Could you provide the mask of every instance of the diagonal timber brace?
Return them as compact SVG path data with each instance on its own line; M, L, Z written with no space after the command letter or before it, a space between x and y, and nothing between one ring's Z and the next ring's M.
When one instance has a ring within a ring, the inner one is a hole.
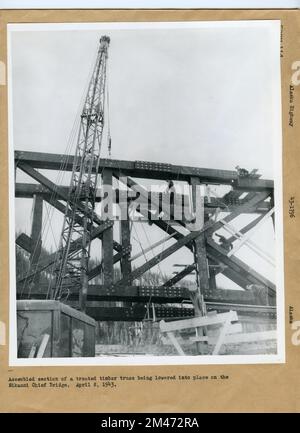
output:
M44 271L54 264L55 261L57 256L60 252L60 250L58 250L50 255L48 259L43 262L40 262L39 266L36 268L35 272L31 273L20 278L18 282L19 283L25 282L31 280L37 272L38 273ZM110 226L110 221L103 223L98 227L93 229L91 233L91 240L96 238L97 237L102 233ZM78 249L79 249L81 244L81 240L79 237L78 239L72 242L70 246L70 252L74 252ZM117 253L116 256L118 255L119 258L119 256Z
M42 196L44 200L50 199L52 195L51 191L40 184L22 183L15 183L15 198L32 198L36 193ZM222 210L231 212L237 209L242 204L257 193L253 192L247 194L247 198L242 200L237 204L230 204L232 203L225 204L223 198L219 198L207 196L204 197L205 208L204 210L207 214L218 208ZM247 213L252 213L263 214L272 208L271 203L267 202L261 202L249 209ZM177 205L183 205L187 207L189 206L189 197L179 194L175 194L175 201ZM120 193L120 190L116 188L114 191L114 202L121 205L125 204ZM162 193L151 192L148 197L148 203L154 196L158 202L162 200ZM56 187L61 190L68 195L69 187L65 185ZM97 194L94 200L98 203L102 201L102 196ZM131 199L129 197L126 201L129 203ZM244 191L240 191L241 195Z
M65 214L66 210L66 206L64 205L58 200L52 197L50 198L45 198L45 202L46 201L55 208L62 213ZM116 251L120 252L122 251L122 247L118 242L114 241L113 241L113 246ZM76 215L75 219L77 223L82 224L83 224L83 220L80 216ZM105 223L109 224L111 225L107 225L107 228L114 226L112 221L106 221ZM101 239L102 235L102 231L101 234L99 236ZM103 222L100 223L103 224Z
M267 285L273 294L275 289L275 285L241 261L235 258L223 258L224 252L213 240L212 248L208 249L208 257L212 259L217 264L221 262L226 266L222 273L242 287L245 288L252 283ZM181 233L165 221L161 220L153 220L153 224L170 234L174 234L174 239L179 240L184 239L183 244L176 248L175 245L166 250L166 255L158 255L134 271L133 279L141 275L177 250L182 246L186 246L192 251L193 249L192 242L197 236L189 238ZM226 216L223 220L228 223L241 214L245 212L250 208L263 201L270 195L270 191L263 191L258 193L254 196L246 203L233 212ZM212 234L223 226L223 222L216 222L208 221L198 234L207 232ZM127 177L127 187L138 184L134 181ZM151 216L141 209L142 215L151 219ZM115 284L125 284L124 278ZM219 248L222 255L215 255ZM114 174L119 178L120 174ZM139 186L139 191L143 188Z
M181 237L176 243L167 248L163 251L154 257L138 268L132 271L130 276L132 280L137 278L165 259L172 254L198 237L201 232L197 231L198 232L192 232L186 236ZM114 285L118 286L124 284L129 283L128 279L123 278Z
M187 305L190 295L190 289L176 286L170 287L146 286L125 286L114 288L110 286L89 284L87 300L90 302L119 301L145 303L151 301L158 304L171 303L183 303ZM257 293L251 290L247 291L227 290L218 289L204 292L204 299L206 303L216 305L220 310L224 310L229 306L234 309L253 311L254 308L260 309L261 312L276 311L276 307L267 305L263 303ZM18 296L33 299L44 299L48 289L48 284L43 283L40 287L38 292L33 291L28 288L18 287ZM68 297L68 301L73 302L78 300L79 296L79 292L72 292Z
M241 234L245 234L257 225L258 222L263 218L265 214L261 214L263 215L260 215L251 222L244 227L239 230L239 231ZM228 242L231 243L238 239L237 238L236 236L232 235L229 239L228 237Z
M50 180L42 174L30 166L30 165L23 162L20 162L18 166L21 170L41 184L52 192L57 197L67 202L69 201L69 196L66 192L59 188ZM102 223L101 219L97 216L95 212L92 212L92 217L94 222L98 224ZM76 206L81 212L85 212L85 208L83 204L79 202L80 203L76 203Z
M231 256L229 259L227 256L227 252L215 242L211 239L207 239L207 249L209 257L210 257L217 262L223 263L227 268L224 269L223 273L235 282L245 289L246 289L249 284L255 284L267 286L271 295L274 295L276 288L274 284L266 278L264 277L242 261L236 257Z

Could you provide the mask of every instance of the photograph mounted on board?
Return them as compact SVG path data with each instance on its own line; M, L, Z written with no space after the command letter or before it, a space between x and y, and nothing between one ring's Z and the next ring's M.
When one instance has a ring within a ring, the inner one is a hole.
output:
M10 365L99 365L224 364L284 362L284 300L283 267L281 87L280 72L280 21L250 21L57 24L8 24L9 145L10 150Z

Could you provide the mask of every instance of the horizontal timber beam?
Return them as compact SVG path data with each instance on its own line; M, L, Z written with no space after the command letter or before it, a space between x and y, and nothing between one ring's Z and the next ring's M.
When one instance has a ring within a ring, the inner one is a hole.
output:
M62 190L59 190L57 185L45 176L32 167L31 165L23 162L19 162L18 166L21 170L38 182L49 190L53 194L55 195L57 200L61 199L65 201L69 202L69 194ZM101 219L97 216L95 212L91 211L93 221L98 224L102 223ZM76 208L81 212L85 213L85 206L81 203L77 201ZM72 202L69 203L72 205Z
M151 308L147 311L147 307L140 305L135 305L131 307L103 307L95 306L92 302L87 302L87 314L94 318L97 321L142 321L145 319L153 319L153 309ZM155 306L155 320L173 320L185 318L194 317L194 308L176 307ZM257 308L257 306L238 305L233 311L237 311L239 315L255 316L262 317L276 317L276 308L270 307ZM213 311L224 312L229 311L233 308L232 305L225 306L221 305L220 310L218 304L215 303L206 304L208 311Z
M267 180L252 178L241 178L236 171L193 167L174 165L166 163L161 163L142 161L132 161L108 159L100 159L99 172L104 168L110 168L116 170L121 170L126 175L139 178L148 178L166 180L172 178L183 181L189 181L191 176L198 177L202 183L222 184L226 184L234 186L239 189L247 191L249 190L270 189L274 189L274 184L272 180ZM36 168L51 170L61 170L62 168L66 171L72 171L74 156L68 155L21 151L15 151L15 160L18 167L22 161Z
M185 300L189 300L189 292L187 288L174 287L166 288L162 287L142 286L128 286L112 289L111 286L99 285L94 285L90 284L88 288L88 301L102 302L105 301L115 301L134 302L147 303L150 299L154 302L159 303L179 303ZM43 288L42 293L31 293L30 296L34 299L43 299L47 288ZM78 301L78 293L71 293L67 299L71 301ZM26 297L29 290L22 292L22 296Z
M52 194L49 189L40 184L25 183L19 182L15 184L15 198L33 198L34 195L39 194L49 198ZM177 193L174 193L174 201L176 205L184 204L187 208L189 205L189 196ZM114 194L114 199L115 203L119 203L123 204L124 200L125 199L121 200L124 196L124 192L122 190L123 197L120 194L120 190L117 188L113 188ZM152 198L162 201L163 192L152 191L148 193L148 201L150 202ZM67 197L69 190L69 186L65 185L58 185L57 189L60 194ZM218 207L222 206L221 200L214 198L211 201L211 207ZM97 188L96 193L95 202L102 202L101 188ZM131 201L133 197L127 197L125 203ZM224 203L222 207L225 207Z
M244 234L248 232L253 229L256 225L264 216L264 214L256 218L251 222L244 227L239 230L240 233ZM239 239L239 237L237 236L232 235L232 236L228 238L228 243L231 243Z
M48 188L44 187L40 184L24 183L19 182L15 184L15 198L22 198L31 199L36 194L42 195L45 200L49 201L53 195ZM232 204L226 205L222 200L222 198L210 197L204 197L205 212L208 213L215 209L219 208L229 212L236 210L240 206L244 204L247 200L240 200L240 204ZM271 209L271 205L266 202L261 202L244 212L247 213L256 213L260 214L266 212ZM189 205L188 198L180 194L175 194L175 203L177 199L177 203L184 202L186 206L188 203ZM65 186L57 186L57 189L61 191L63 194L67 194L69 190L69 186L63 185ZM157 200L161 200L161 193L155 192L151 193ZM120 203L119 196L119 190L117 189L115 190L116 196L115 195L116 203ZM101 202L101 198L99 194L96 197L96 202ZM151 199L150 191L149 193L149 200Z
M109 286L102 285L90 284L88 288L88 295L87 300L100 302L107 301L124 301L146 303L150 301L157 303L177 303L189 300L189 292L188 288L174 286L170 287L148 286L130 286L118 287L113 289ZM208 290L204 291L204 301L210 303L241 304L258 305L260 303L256 296L251 290L247 291L215 289L216 290ZM31 299L44 299L47 289L47 285L41 285L39 293L29 292L29 289L25 290L20 285L20 290L22 290L22 296L27 298L28 294ZM78 301L78 293L71 293L67 299L71 301Z

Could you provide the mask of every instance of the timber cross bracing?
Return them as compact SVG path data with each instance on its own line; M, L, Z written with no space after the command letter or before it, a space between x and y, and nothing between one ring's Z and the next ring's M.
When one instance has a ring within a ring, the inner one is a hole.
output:
M114 221L103 221L95 212L91 214L90 237L91 242L97 238L101 240L103 254L94 268L89 270L88 277L89 281L101 274L103 281L102 285L88 284L86 311L98 320L142 320L145 316L146 305L152 302L158 305L187 302L183 307L159 307L156 317L187 317L195 313L189 301L190 295L189 291L184 285L178 286L179 282L191 273L196 271L201 298L206 302L207 308L225 312L234 303L239 310L248 314L275 314L276 296L276 288L274 284L254 269L234 255L228 256L228 251L214 237L215 233L238 216L244 214L257 214L256 218L239 229L240 236L249 233L273 207L273 181L262 179L258 176L242 178L235 171L180 166L170 164L139 161L128 161L101 159L99 169L105 183L112 183L112 179L120 179L125 176L128 189L134 190L137 186L144 201L148 203L149 195L140 183L140 179L185 181L189 184L220 185L230 185L231 191L220 198L204 196L204 226L199 231L189 231L183 221L176 225L163 219L152 220L150 212L141 208L140 212L144 219L149 219L153 225L174 239L173 244L141 265L136 268L131 257L131 240L130 225L128 221L122 221L119 240L113 239L113 229ZM57 253L53 253L45 259L38 257L41 250L41 233L42 205L44 200L63 215L66 211L66 203L69 198L68 187L61 185L56 185L41 170L60 170L62 166L67 171L72 170L72 156L16 151L15 156L16 167L25 173L37 183L15 182L15 198L34 198L34 215L30 237L22 232L15 242L29 253L31 266L26 275L20 276L17 283L19 296L42 298L48 289L39 284L39 275L43 272L51 270ZM182 248L187 248L194 254L194 262L187 265L174 276L159 286L145 286L136 284L138 278ZM241 287L244 291L217 290L215 279L220 272ZM117 188L114 198L119 205L129 209L130 199L123 200ZM249 287L263 287L268 296L259 298ZM68 301L71 305L77 305L80 293L71 292ZM211 216L217 209L227 213L222 220L214 220ZM161 196L153 194L151 208L159 209ZM115 282L114 264L121 262L121 277ZM104 301L125 302L122 307L115 307L102 306ZM73 252L80 247L80 238L69 246ZM83 218L79 213L76 217L76 223L80 225ZM232 235L228 239L229 243L238 241L236 236ZM184 227L185 234L179 229ZM96 196L96 201L102 200Z

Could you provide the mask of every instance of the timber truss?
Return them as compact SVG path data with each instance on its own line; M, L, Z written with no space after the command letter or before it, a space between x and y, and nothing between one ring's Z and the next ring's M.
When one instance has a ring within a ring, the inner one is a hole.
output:
M256 174L241 175L238 171L199 168L141 161L102 159L99 168L104 184L113 185L113 178L126 180L128 190L134 191L138 189L144 200L149 201L149 192L139 182L143 179L187 182L193 190L198 185L229 185L231 190L221 197L204 196L204 225L198 231L187 231L184 222L180 222L185 230L184 234L179 224L161 219L152 220L150 213L141 209L142 216L161 230L164 239L172 237L176 241L138 267L133 264L136 257L132 255L130 224L129 219L120 221L120 238L117 242L113 236L114 220L103 221L98 214L93 213L90 240L100 239L102 243L102 255L100 264L89 270L88 277L91 282L97 275L102 275L102 284L90 284L87 295L83 297L72 291L65 302L84 311L97 320L141 321L146 317L153 319L170 319L205 315L209 309L222 313L235 309L240 314L274 317L276 313L276 286L270 281L235 255L241 245L246 245L269 260L273 260L250 239L250 231L261 224L269 217L274 218L273 181L262 179ZM48 288L39 283L42 272L50 272L58 252L51 253L44 261L40 258L42 245L41 239L43 212L43 203L47 202L64 215L70 188L56 184L43 174L43 170L72 171L73 157L64 155L15 151L15 168L27 174L36 183L15 183L15 197L34 199L31 235L19 234L15 243L30 254L30 270L17 281L18 298L44 299ZM137 285L136 281L147 272L182 248L188 248L193 254L193 262L185 266L172 278L158 286ZM220 272L244 290L225 290L216 288L216 277ZM255 214L255 219L237 231L230 222L242 214ZM197 273L197 289L195 293L179 284L190 273ZM218 243L215 235L222 228L229 235ZM120 262L121 276L116 282L114 266ZM71 242L71 252L81 247L80 239ZM130 200L121 203L116 190L117 203L130 208ZM160 207L158 193L157 200L151 203L151 207ZM226 215L221 219L216 216L222 212ZM81 217L77 216L76 222L81 224ZM182 200L176 194L176 200ZM109 307L105 301L110 301Z

